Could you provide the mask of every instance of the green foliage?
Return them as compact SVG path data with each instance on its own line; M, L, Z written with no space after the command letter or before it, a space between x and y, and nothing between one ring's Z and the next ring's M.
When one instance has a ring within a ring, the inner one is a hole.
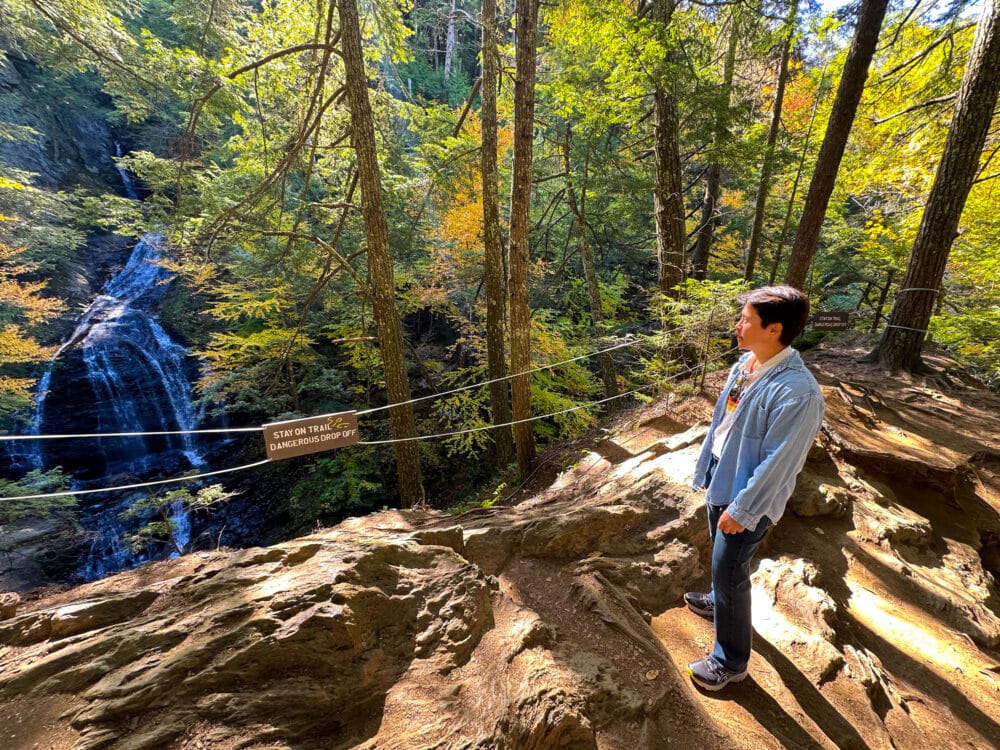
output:
M68 479L59 468L45 472L33 470L17 481L0 478L0 521L0 528L25 518L54 518L63 523L73 523L77 500L71 495L53 498L33 499L18 499L30 495L64 492L68 487Z
M0 548L0 552L5 553L16 549L19 545L17 530L20 523L29 521L32 526L51 528L56 531L71 532L77 528L77 500L71 495L48 498L27 498L31 496L62 492L68 489L68 479L58 468L45 472L33 470L17 481L0 478Z
M487 427L492 423L489 402L489 388L484 386L470 389L433 400L433 413L441 420L443 432L455 432L473 430L477 431L446 438L443 442L447 456L452 458L461 456L470 461L487 450L493 442L491 432ZM451 389L465 384L470 381L485 381L486 377L485 367L446 374L440 383L443 388Z
M78 261L78 255L85 242L86 232L75 219L76 208L72 195L33 187L31 174L0 166L0 243L17 248L21 260L31 263L51 277L64 278L68 276L71 264Z
M130 520L137 519L143 521L142 526L134 533L127 536L126 541L135 552L152 546L165 546L182 555L186 550L177 535L178 523L174 519L177 515L199 511L211 512L233 497L233 493L229 493L219 483L198 489L193 495L188 488L172 490L160 495L143 498L133 503L121 516L122 520Z
M596 422L595 408L585 407L599 390L595 378L587 368L590 358L567 363L556 368L545 369L531 375L531 397L533 413L541 415L550 414L555 416L533 422L536 433L541 440L571 439L580 436ZM532 322L532 363L536 368L555 362L560 362L592 352L593 341L588 337L574 346L570 344L573 326L569 320L558 316L556 310L536 310Z
M463 70L453 71L449 78L445 78L443 69L434 69L424 57L418 57L397 67L398 82L404 96L420 101L450 103L454 106L460 106L467 98L471 90L471 83Z
M305 477L294 484L289 495L289 509L295 528L304 529L337 521L348 515L362 515L390 501L390 487L386 486L386 467L374 447L356 446L347 450L320 457L311 462L305 473Z
M960 301L961 306L955 311L933 317L930 324L931 335L935 341L947 347L988 386L995 390L1000 389L1000 339L996 334L1000 321L1000 306L994 295L994 304L987 306L977 301L973 295Z
M688 378L698 370L703 375L725 363L725 354L730 350L734 321L738 316L739 308L736 297L748 288L745 282L737 280L725 282L687 279L678 298L660 295L654 301L662 311L664 329L654 350L654 354L645 360L643 377L661 385L666 391L674 388L674 381Z
M452 515L458 515L470 511L480 509L488 509L496 506L503 498L504 494L517 479L516 466L512 465L501 470L481 487L475 494L472 500L456 502L447 511Z

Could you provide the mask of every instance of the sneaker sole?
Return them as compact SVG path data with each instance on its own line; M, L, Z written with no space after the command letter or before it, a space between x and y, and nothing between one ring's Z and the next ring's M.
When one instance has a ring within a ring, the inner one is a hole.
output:
M748 671L733 676L721 684L715 685L708 684L702 681L695 675L691 669L687 669L688 673L692 681L697 685L703 689L711 692L715 692L721 690L731 683L743 681L748 675Z

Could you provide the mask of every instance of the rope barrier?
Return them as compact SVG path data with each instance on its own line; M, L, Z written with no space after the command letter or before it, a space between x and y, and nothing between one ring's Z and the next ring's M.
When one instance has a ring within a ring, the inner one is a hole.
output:
M537 367L527 371L464 386L447 391L415 398L405 401L356 412L358 417L397 407L437 398L546 370L642 343L647 343L675 332L680 328L676 328L661 333L647 339L637 339L561 361ZM0 435L0 442L31 440L47 440L128 437L164 436L192 434L221 434L241 432L259 432L264 429L261 425L251 427L221 428L167 431L100 433L36 435ZM313 417L318 418L332 415L324 414Z
M252 468L271 462L269 458L253 463L194 475L190 475L168 479L106 488L72 491L64 491L53 493L30 495L12 495L1 498L5 500L29 500L81 495L120 491L167 484L177 482L191 481L205 477L235 472Z
M642 342L647 343L680 330L679 327L661 333L644 340L638 339L615 345L611 347L550 364L541 366L518 373L459 387L451 390L411 399L406 402L391 404L357 412L358 416L365 415L403 405L441 397L492 384L550 369L577 361L635 345Z
M891 324L888 324L884 327L889 328L894 328L904 330L912 331L926 334L930 332L926 329L918 329L910 327Z
M901 289L897 291L897 295L905 292L916 291L923 291L932 292L938 294L940 290L931 288L907 288L905 289Z
M70 439L130 437L147 436L165 436L191 434L216 434L236 432L259 432L263 429L260 425L255 427L229 428L218 428L195 430L161 431L78 434L19 435L0 435L0 441L39 440Z
M498 424L445 433L440 433L432 435L374 441L359 441L359 445L380 445L448 437L479 432L526 423L598 405L612 400L629 396L652 387L654 383L626 393L621 394L596 401L590 402L547 414Z
M359 445L379 445L449 437L479 432L526 423L599 405L619 398L623 398L650 389L658 384L652 383L625 393L590 402L547 414L534 416L529 418L463 430L431 435L373 441L359 441ZM672 378L678 378L701 369L703 365L698 364L672 376ZM720 359L735 350L731 349L723 354L709 360L705 363Z
M0 500L32 500L120 491L156 486L177 482L192 481L207 477L236 472L261 466L272 462L269 458L249 464L198 474L177 477L170 479L105 488L18 496L20 495L6 496ZM623 398L650 389L658 384L652 383L628 392L558 411L506 423L453 432L378 441L359 441L359 445L375 445L434 439L453 436L535 421L586 408L596 406L619 398ZM668 380L676 379L703 368L709 363L723 358L735 350L729 350L700 364L688 368L671 376Z

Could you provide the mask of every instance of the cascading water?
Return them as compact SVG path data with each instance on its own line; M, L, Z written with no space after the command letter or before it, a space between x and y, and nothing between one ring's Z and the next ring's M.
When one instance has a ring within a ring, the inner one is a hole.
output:
M183 431L197 428L201 415L193 408L186 348L173 341L155 318L155 307L165 294L171 275L157 262L161 256L162 238L152 233L137 244L123 270L107 283L102 293L82 317L69 341L61 348L55 364L63 359L64 367L54 367L48 391L37 399L41 433L67 434ZM125 476L142 478L177 472L204 464L200 448L191 434L163 436L101 438L87 443L72 441L44 445L46 464L66 467L81 484L108 485L108 478ZM119 502L94 515L97 534L81 574L86 578L100 577L138 561L121 541L124 531L118 515L126 508ZM54 391L64 403L67 390L76 389L82 398L75 409L46 409ZM188 537L191 524L179 507L174 509L171 520Z
M158 264L162 238L152 233L137 244L125 268L111 280L81 318L69 339L60 347L36 397L35 425L40 434L81 434L193 430L201 417L192 404L186 349L172 340L155 318L155 307L167 289L171 274ZM118 475L148 476L153 471L187 468L202 465L200 450L191 434L167 436L125 437L45 442L35 449L45 466L61 465L83 484ZM54 398L61 408L50 408Z
M191 382L193 366L184 347L173 340L156 319L155 310L167 289L172 275L159 264L163 239L152 233L138 242L124 268L106 284L101 294L82 315L69 339L57 350L49 369L38 382L30 434L84 434L181 431L196 429L203 415L192 405ZM163 436L94 438L51 441L28 441L11 460L12 465L25 471L59 466L71 476L73 490L127 483L155 476L166 476L205 464L202 448L192 434ZM92 533L91 552L78 574L89 581L143 561L122 541L126 531L119 517L134 498L85 507L80 523ZM178 504L169 512L176 540L183 547L190 538L190 520Z
M158 321L158 309L173 275L160 264L165 242L158 234L149 234L136 244L124 266L108 282L80 318L38 382L31 419L17 431L28 435L181 432L177 435L16 441L1 446L6 461L1 473L15 479L31 471L62 468L73 490L93 490L174 476L205 464L205 452L213 447L182 431L197 429L205 414L192 404L192 383L199 365ZM80 497L78 522L91 541L89 553L77 574L88 581L144 562L155 549L131 550L126 539L145 519L122 519L134 502L157 492L156 488L127 493L102 493ZM176 502L162 513L171 523L174 546L184 550L192 538L192 521L181 502ZM138 200L138 193L128 172L116 163L125 195ZM122 157L122 145L115 143L115 156Z
M117 161L115 167L119 174L122 181L123 188L127 196L134 200L138 200L138 194L134 186L131 176ZM122 145L116 141L115 146L116 157L120 159L123 155Z
M193 406L191 383L198 368L183 346L173 340L157 319L157 309L173 276L161 264L163 237L150 233L137 243L124 267L106 283L100 294L79 319L71 335L57 350L49 368L40 379L35 396L35 407L28 431L29 435L179 432L196 429L205 415ZM9 467L14 474L60 467L70 477L72 490L95 489L173 476L204 464L205 446L191 434L139 436L16 442L9 452ZM122 514L143 494L125 496L93 495L81 503L80 524L92 538L89 555L77 574L89 581L145 561L146 554L133 552L125 541L131 522L122 521ZM181 503L175 503L165 512L172 525L174 543L183 550L191 538L191 521ZM125 193L132 198L138 198L129 174L118 166ZM116 155L121 156L121 146L116 144Z

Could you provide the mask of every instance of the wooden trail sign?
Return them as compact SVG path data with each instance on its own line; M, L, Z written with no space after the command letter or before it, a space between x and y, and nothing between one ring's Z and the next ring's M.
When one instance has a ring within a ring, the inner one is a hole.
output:
M820 331L834 331L847 330L850 325L850 312L846 311L836 311L834 312L820 312L815 315L813 321L813 330Z
M342 446L357 444L359 440L356 412L352 411L310 418L273 423L263 425L263 435L268 458L272 460L278 460L325 451Z

